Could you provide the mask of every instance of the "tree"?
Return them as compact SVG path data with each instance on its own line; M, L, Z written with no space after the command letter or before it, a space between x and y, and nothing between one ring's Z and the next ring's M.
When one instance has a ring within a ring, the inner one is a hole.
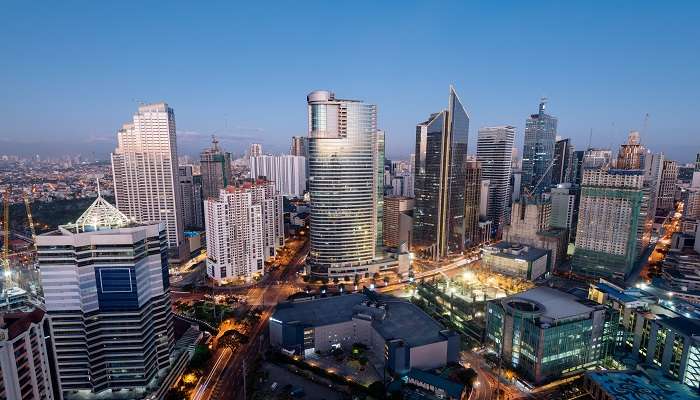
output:
M373 398L378 399L385 399L386 397L386 391L384 385L381 381L376 381L371 384L370 384L368 388L368 392Z
M338 277L334 277L333 279L333 283L337 285L339 283L339 279Z
M349 282L350 281L350 277L346 275L346 276L343 277L343 279L345 282Z
M385 276L383 279L383 281L386 287L387 284L388 286L389 281L390 281L388 276Z
M375 272L373 276L374 279L376 280L380 279L381 276L379 272Z

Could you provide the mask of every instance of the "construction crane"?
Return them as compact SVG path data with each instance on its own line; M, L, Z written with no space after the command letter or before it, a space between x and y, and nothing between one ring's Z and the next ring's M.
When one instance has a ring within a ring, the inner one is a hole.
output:
M28 222L31 234L32 240L32 247L35 251L36 249L36 232L31 211L29 196L25 193L23 198L26 210Z
M10 260L9 258L10 244L9 215L9 208L11 187L9 185L3 194L3 244L2 259L0 261L3 265L3 268L5 283L6 288L11 278Z

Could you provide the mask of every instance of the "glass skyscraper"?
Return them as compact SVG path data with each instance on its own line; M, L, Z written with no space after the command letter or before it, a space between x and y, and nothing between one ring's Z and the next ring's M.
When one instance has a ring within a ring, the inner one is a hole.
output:
M557 119L545 113L546 99L542 99L539 105L539 110L537 114L533 114L526 120L523 155L522 166L522 187L532 194L544 192L552 185L552 167L557 129Z
M448 109L431 115L429 119L417 125L416 129L415 184L414 182L415 198L413 244L414 248L421 256L438 259L454 252L463 250L465 242L465 204L466 164L469 118L454 89L450 87Z
M377 257L378 247L382 242L381 217L383 182L383 133L377 130L377 115L376 106L355 100L336 99L331 91L314 91L307 96L309 125L308 154L310 208L310 249L308 261L312 273L319 275L353 275L367 270L361 266L369 264Z

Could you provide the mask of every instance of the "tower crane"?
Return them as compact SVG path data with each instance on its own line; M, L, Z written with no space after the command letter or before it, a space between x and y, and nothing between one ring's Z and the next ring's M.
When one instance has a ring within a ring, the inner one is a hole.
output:
M11 278L11 273L9 255L10 245L9 216L9 208L11 187L8 185L3 194L3 242L2 259L3 269L5 282L5 286L9 286L8 283Z

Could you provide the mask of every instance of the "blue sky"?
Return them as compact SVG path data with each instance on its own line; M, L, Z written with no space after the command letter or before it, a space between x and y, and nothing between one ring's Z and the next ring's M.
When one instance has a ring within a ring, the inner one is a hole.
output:
M651 114L642 142L685 163L700 151L700 130L697 118L700 108L700 2L616 1L513 1L455 2L369 1L331 2L327 1L233 2L14 2L0 4L0 154L17 149L57 152L90 149L107 152L114 146L118 127L128 120L140 101L167 101L176 111L180 153L197 154L212 133L222 135L225 148L241 154L251 141L261 142L267 152L287 151L291 135L306 134L306 93L315 89L332 89L339 97L364 99L379 106L379 126L387 131L387 154L396 159L413 152L415 124L446 105L449 84L455 85L471 116L470 138L475 139L478 126L508 124L518 127L516 142L522 143L524 120L536 110L540 96L548 96L550 112L559 118L559 135L572 138L576 148L585 148L592 128L594 146L617 147L631 129L642 130L645 112Z

